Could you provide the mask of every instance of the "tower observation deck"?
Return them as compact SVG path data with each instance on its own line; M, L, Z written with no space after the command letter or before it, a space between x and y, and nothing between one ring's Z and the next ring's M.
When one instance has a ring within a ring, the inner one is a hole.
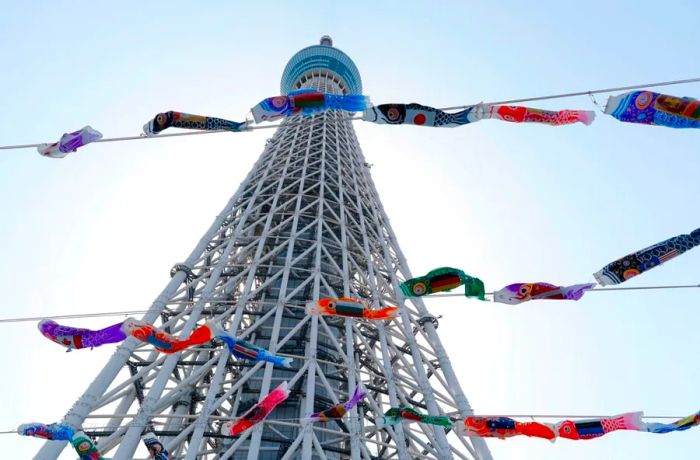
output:
M197 325L214 319L237 336L294 361L291 368L233 358L220 342L166 356L132 338L123 342L63 420L93 437L104 456L118 460L147 457L139 439L145 431L153 431L177 460L274 459L491 459L483 439L467 438L451 430L424 424L384 425L382 415L391 406L409 406L429 415L469 416L472 412L436 331L438 324L419 299L404 299L398 285L411 275L379 198L347 112L331 111L305 118L299 115L285 119L267 144L257 162L187 259L171 269L172 278L143 319L177 336L189 334ZM354 62L325 35L319 44L302 49L291 58L282 73L281 93L307 87L335 94L362 94L362 80ZM400 317L390 321L369 321L328 316L306 316L304 305L311 300L338 297L355 297L375 307L390 305L400 306ZM221 424L242 414L285 380L292 394L263 421L235 438L220 435ZM307 422L309 414L346 400L359 384L369 395L343 418L323 424ZM57 459L66 443L47 441L35 458L43 460ZM103 426L92 429L98 419Z

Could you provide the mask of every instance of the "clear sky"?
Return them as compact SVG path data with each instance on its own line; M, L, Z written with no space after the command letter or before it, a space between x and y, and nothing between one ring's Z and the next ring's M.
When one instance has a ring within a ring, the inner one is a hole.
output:
M35 2L4 4L0 18L0 145L49 142L88 123L108 137L135 135L158 111L177 110L239 120L262 98L278 94L280 75L288 58L326 33L355 61L363 77L364 91L375 103L416 102L439 107L700 76L697 29L700 7L696 2L346 2L150 2ZM601 114L592 126L553 127L486 121L455 129L380 126L355 121L356 130L386 210L414 274L445 265L458 267L484 280L489 291L520 280L572 284L592 280L591 274L617 257L700 226L698 132L625 124ZM252 166L271 131L221 134L90 145L60 161L40 157L35 150L0 151L0 267L1 317L34 316L147 308L168 281L171 265L184 260ZM700 409L697 358L698 290L589 293L578 303L540 302L513 307L456 298L426 300L432 313L443 316L438 330L469 400L479 414L611 414L641 409L652 415L686 415ZM114 352L111 346L67 353L38 335L35 322L0 324L5 373L0 386L0 432L30 421L58 421ZM620 432L587 442L517 439L487 441L496 459L675 459L698 451L700 429L666 435ZM629 282L627 286L699 283L700 249ZM30 458L42 443L35 439L0 434L2 458ZM587 96L532 104L544 108L596 108ZM669 94L700 97L700 84L663 88ZM120 318L63 321L77 326L101 327Z

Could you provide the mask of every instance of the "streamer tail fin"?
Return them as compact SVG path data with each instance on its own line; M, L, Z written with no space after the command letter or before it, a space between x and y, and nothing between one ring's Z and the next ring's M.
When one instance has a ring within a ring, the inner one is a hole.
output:
M382 320L386 320L395 319L398 315L398 307L385 307L380 309L374 310L366 310L365 316L367 319Z
M317 303L319 302L310 302L306 304L306 314L311 315L320 315L324 313L324 309Z
M579 121L588 126L591 125L595 118L596 114L594 111L590 111L582 110L580 111L579 112Z
M365 398L368 393L361 391L359 384L355 389L352 396L346 404L344 404L344 409L348 410L357 405L361 400Z
M352 95L341 95L325 94L326 108L333 110L344 110L350 112L358 112L363 111L371 105L369 96L350 94Z

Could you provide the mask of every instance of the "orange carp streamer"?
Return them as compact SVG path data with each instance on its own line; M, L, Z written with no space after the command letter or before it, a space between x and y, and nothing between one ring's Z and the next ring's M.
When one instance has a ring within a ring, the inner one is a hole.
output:
M542 438L554 441L557 436L553 425L536 422L519 422L507 417L468 417L463 421L467 436L488 437L493 437L501 439L519 435Z
M354 298L344 298L330 298L323 299L313 302L309 302L306 306L306 313L312 315L326 315L341 316L353 318L362 318L370 320L390 320L396 318L398 314L398 307L385 307L378 309L371 309L359 300Z
M170 354L181 351L193 346L204 344L211 341L216 336L216 327L214 323L207 323L198 327L186 339L179 339L164 331L152 325L129 317L122 325L122 330L126 335L134 337L143 342L153 345L156 350L163 353Z

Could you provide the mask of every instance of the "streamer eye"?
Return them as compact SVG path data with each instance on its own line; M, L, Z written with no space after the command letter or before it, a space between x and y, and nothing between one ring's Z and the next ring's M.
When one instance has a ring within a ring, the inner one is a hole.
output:
M154 127L156 132L162 131L163 130L169 127L171 122L167 113L159 113L155 118L154 123Z
M638 109L642 110L648 107L651 103L653 99L653 94L649 92L645 91L646 92L641 92L637 97L635 101L635 104Z
M332 301L333 302L329 302L328 307L331 310L336 310L336 302Z
M279 96L281 97L276 97L272 98L272 105L276 108L284 108L287 102L287 97L283 97Z
M413 285L412 291L415 295L419 296L423 295L427 291L427 287L425 283L421 282L418 282Z
M391 121L395 121L399 120L400 116L400 112L397 108L393 107L387 111L387 118Z

